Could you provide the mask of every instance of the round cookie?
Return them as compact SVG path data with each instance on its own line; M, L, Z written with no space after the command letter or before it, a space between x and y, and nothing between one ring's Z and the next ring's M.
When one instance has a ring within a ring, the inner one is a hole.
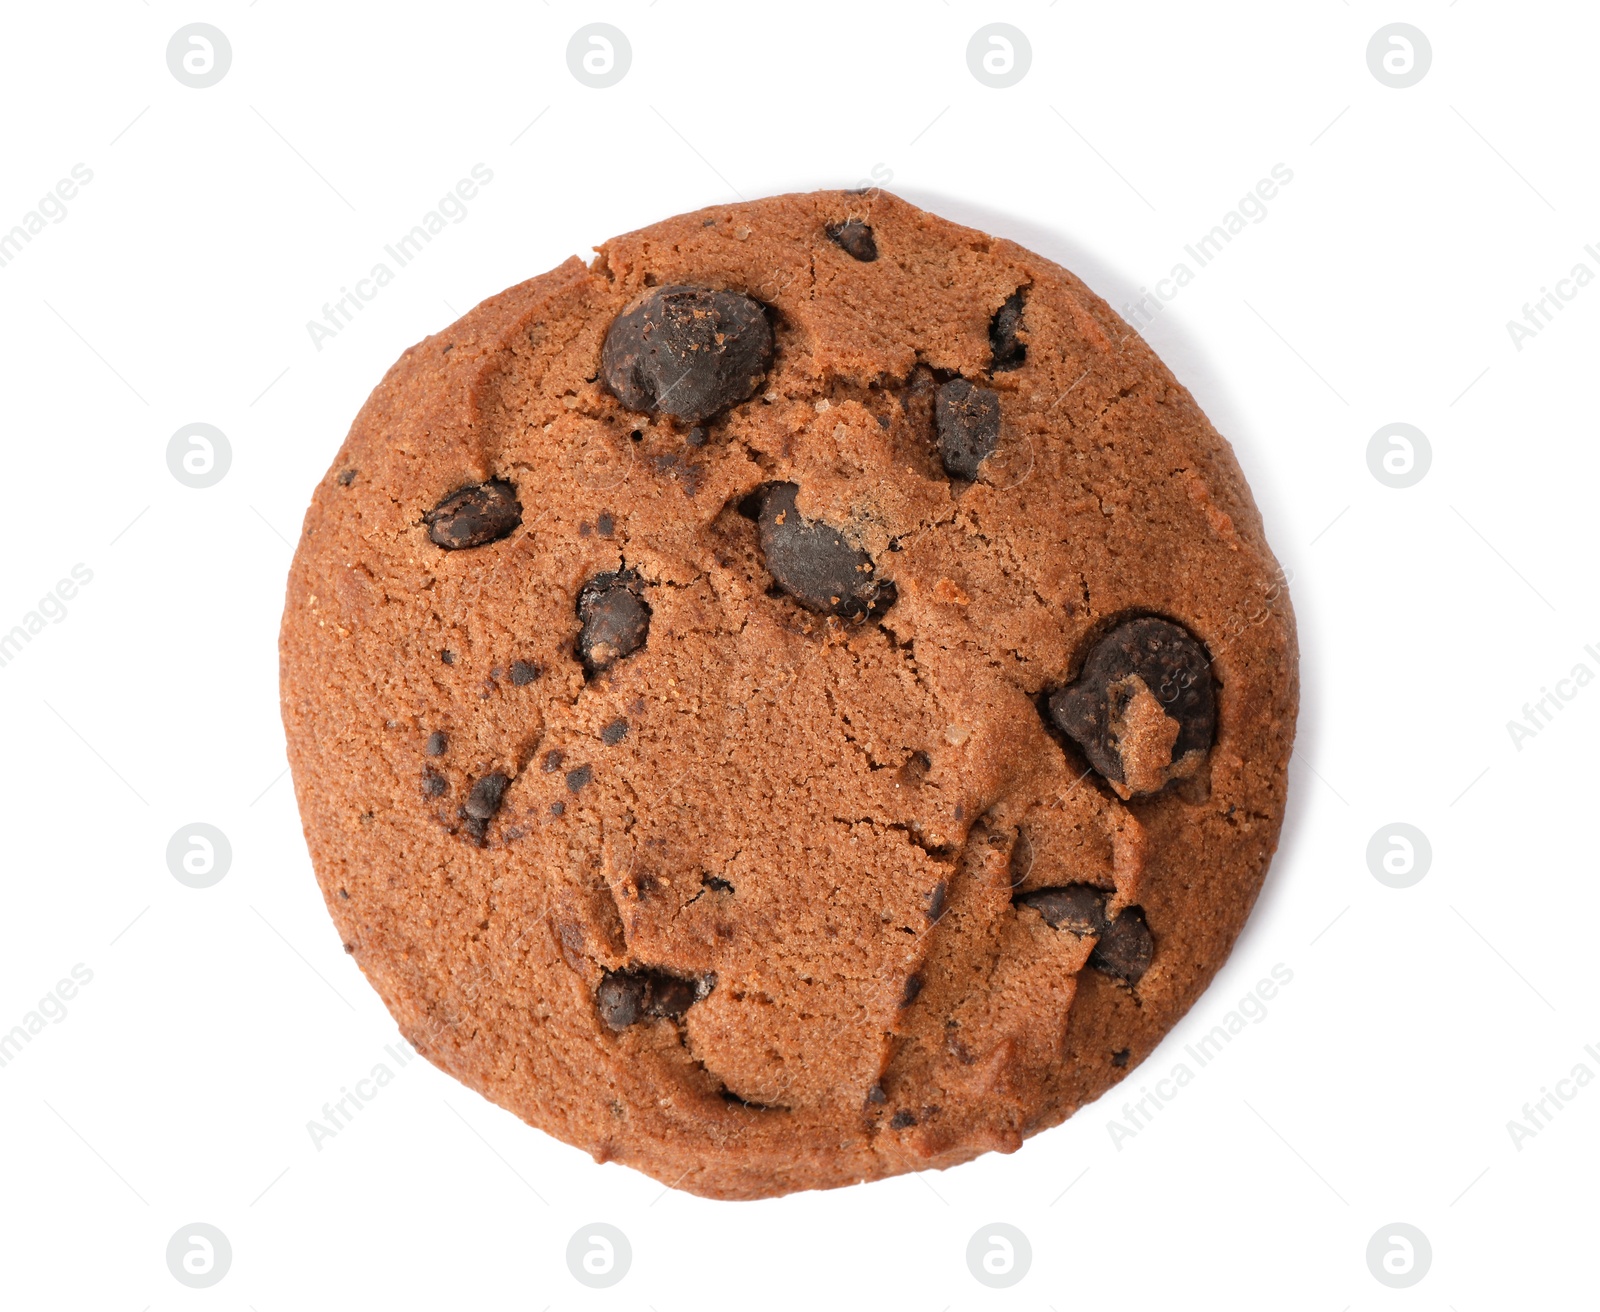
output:
M953 1165L1058 1123L1140 1063L1224 961L1264 878L1282 820L1297 698L1295 634L1284 583L1231 450L1144 342L1074 276L1043 258L880 193L820 192L712 208L654 225L502 293L405 353L370 397L311 503L289 579L281 641L283 710L297 795L317 878L345 944L419 1052L471 1087L561 1140L701 1195L747 1199Z

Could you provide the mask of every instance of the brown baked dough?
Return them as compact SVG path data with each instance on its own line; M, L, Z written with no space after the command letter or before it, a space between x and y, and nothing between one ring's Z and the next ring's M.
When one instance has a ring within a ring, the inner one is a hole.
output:
M313 498L289 578L281 639L283 713L305 838L341 938L417 1050L461 1081L563 1141L704 1196L749 1199L956 1164L1055 1125L1137 1066L1223 963L1262 884L1283 817L1297 698L1295 631L1283 580L1231 449L1143 341L1072 274L1021 247L948 222L885 193L817 192L708 209L653 225L498 295L406 352L374 391Z

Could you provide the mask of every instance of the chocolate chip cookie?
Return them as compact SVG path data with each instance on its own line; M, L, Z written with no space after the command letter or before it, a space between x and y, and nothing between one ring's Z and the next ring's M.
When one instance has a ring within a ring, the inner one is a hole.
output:
M1261 886L1282 821L1297 699L1295 632L1283 580L1231 450L1145 343L1071 273L1018 246L948 222L883 193L819 192L716 207L651 226L500 294L405 353L372 394L313 498L290 575L281 639L283 710L299 807L318 880L341 938L419 1052L468 1085L565 1142L705 1196L747 1199L953 1165L1053 1126L1127 1074L1190 1006L1224 960Z

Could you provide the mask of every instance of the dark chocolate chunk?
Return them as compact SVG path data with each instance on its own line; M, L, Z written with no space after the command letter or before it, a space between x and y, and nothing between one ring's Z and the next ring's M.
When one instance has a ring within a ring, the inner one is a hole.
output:
M1136 984L1151 964L1155 946L1143 912L1139 907L1129 907L1122 910L1100 938L1088 959L1091 966L1130 986Z
M1052 928L1066 929L1078 936L1103 934L1107 926L1106 911L1108 892L1091 885L1079 883L1064 886L1040 889L1023 894L1014 899L1016 905L1032 906Z
M577 793L590 782L593 773L591 765L582 765L567 773L565 780L567 789L573 793Z
M946 906L947 890L947 881L941 881L936 884L929 897L926 915L929 922L936 922L942 915Z
M342 486L348 487L354 480L358 471L352 467L341 471L337 477L337 482Z
M1111 1056L1111 1064L1117 1068L1124 1068L1127 1066L1131 1053L1129 1048L1124 1048L1114 1052Z
M919 975L913 974L906 979L900 1004L901 1007L907 1007L918 997L923 987L923 982Z
M595 527L599 535L608 538L612 536L615 526L613 516L608 512L601 512L597 518Z
M577 614L583 625L577 641L577 654L590 676L607 668L616 660L629 656L645 645L652 611L641 596L643 584L635 571L625 570L598 575L584 584L577 597Z
M625 309L609 327L602 350L602 370L606 386L628 410L665 413L689 425L698 424L753 395L771 364L775 339L764 305L740 293L683 285L655 288Z
M448 649L444 649L439 652L442 663L449 665L454 665L456 657L454 652Z
M1120 734L1126 729L1125 716L1141 693L1148 691L1165 714L1177 723L1177 733L1169 754L1174 766L1190 752L1203 753L1214 743L1216 723L1215 688L1209 657L1200 643L1181 626L1163 619L1146 617L1121 622L1097 642L1088 655L1078 679L1048 699L1052 721L1081 748L1090 765L1108 780L1132 785L1131 791L1155 791L1167 780L1146 761L1135 779L1127 781Z
M913 1110L903 1109L896 1112L890 1119L889 1125L891 1129L898 1130L914 1127L917 1123L917 1115Z
M1019 288L1005 301L992 318L989 332L992 354L991 372L1003 372L1017 369L1024 363L1027 352L1026 343L1018 338L1019 331L1026 331L1023 316L1026 288Z
M869 1089L867 1093L867 1101L872 1104L881 1105L887 1101L887 1095L880 1083L874 1083Z
M430 757L437 757L444 754L448 747L448 736L442 731L434 731L428 737L424 746L424 754Z
M444 497L435 508L424 515L423 521L428 527L430 540L439 546L451 550L477 547L505 537L520 525L522 509L514 485L504 480L492 479L488 482L461 487Z
M616 1031L625 1029L637 1022L644 1010L644 999L647 986L645 975L641 972L627 971L607 971L596 989L596 1001L602 1019L609 1028Z
M704 888L712 891L734 893L736 888L728 881L719 877L706 874L702 874L701 883Z
M841 223L829 225L825 230L828 238L853 258L862 262L873 262L879 257L872 228L858 219L851 219Z
M482 777L473 784L463 809L466 816L471 819L485 822L494 816L499 809L510 780L505 774L496 772Z
M992 390L975 386L966 379L956 378L942 385L935 396L935 423L942 464L950 476L971 481L977 478L981 463L996 450L1001 429L1000 396Z
M554 817L559 817L563 815L565 810L565 802L558 801L550 805L550 814Z
M611 746L618 744L626 737L629 728L627 720L620 718L605 725L601 731L601 739L604 744Z
M510 680L514 686L524 686L538 679L542 672L539 666L533 662L522 660L514 660L510 667Z
M664 971L641 967L632 967L616 971L606 971L596 991L596 1002L602 1018L610 1029L620 1031L647 1017L681 1018L691 1005L709 994L714 986L716 977L684 978Z
M552 749L545 754L542 764L542 771L546 773L552 773L560 769L564 760L564 753L558 749Z
M443 775L436 771L429 769L425 769L422 776L422 787L425 795L431 797L442 796L447 790L447 781Z
M866 553L851 545L837 530L820 521L807 521L796 508L797 484L779 482L765 488L759 517L760 539L767 569L780 588L808 609L846 619L881 616L894 602L896 594L892 581L876 579L874 563Z
M651 981L646 1003L652 1014L676 1018L681 1017L698 998L697 981L683 978L657 971Z

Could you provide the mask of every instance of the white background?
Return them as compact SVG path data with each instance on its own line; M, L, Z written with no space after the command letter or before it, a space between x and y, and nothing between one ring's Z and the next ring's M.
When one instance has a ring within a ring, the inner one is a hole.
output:
M0 234L81 162L94 178L0 273L7 565L0 573L0 633L21 621L76 563L94 577L0 672L6 840L0 927L0 1034L82 962L94 977L1 1071L0 1303L13 1308L702 1307L1490 1308L1591 1305L1600 1083L1584 1086L1538 1134L1515 1144L1506 1124L1600 1046L1593 780L1600 686L1584 687L1519 751L1505 725L1581 661L1597 674L1594 378L1600 286L1587 287L1519 351L1505 325L1600 242L1592 6L1315 0L1242 6L951 3L372 5L148 2L7 6L0 21ZM700 1201L546 1139L416 1059L319 1152L305 1124L385 1056L396 1027L341 949L313 881L284 765L275 644L283 581L305 502L365 396L402 349L492 294L616 233L710 203L867 181L1062 261L1120 309L1281 162L1294 179L1145 333L1237 450L1292 582L1303 653L1304 700L1285 838L1253 920L1208 994L1125 1085L1023 1148L948 1172L751 1204ZM480 161L494 177L452 225L319 352L305 326ZM1293 982L1137 1135L1115 1147L1107 1125L1278 963ZM567 1239L590 1220L620 1226L633 1249L623 1282L594 1292L568 1274ZM233 1265L214 1289L185 1289L167 1270L168 1237L199 1220L229 1236ZM182 887L166 867L168 837L197 819L227 833L233 864L212 889ZM1010 1290L990 1291L967 1272L968 1238L998 1220L1030 1237L1032 1269ZM1398 1220L1428 1235L1433 1264L1419 1285L1393 1291L1368 1272L1368 1238ZM1391 421L1420 426L1433 448L1426 478L1395 491L1368 472L1368 438ZM196 91L168 72L167 40L193 20L225 31L233 63L218 85ZM1427 77L1397 91L1368 71L1368 38L1394 20L1418 25L1433 46ZM1025 32L1033 64L1016 86L991 90L967 71L968 38L994 20ZM224 430L233 462L220 484L191 490L168 473L168 438L193 421ZM619 26L633 48L628 75L600 91L568 72L567 40L593 20ZM1394 820L1425 831L1434 856L1422 882L1397 891L1368 871L1367 841Z

